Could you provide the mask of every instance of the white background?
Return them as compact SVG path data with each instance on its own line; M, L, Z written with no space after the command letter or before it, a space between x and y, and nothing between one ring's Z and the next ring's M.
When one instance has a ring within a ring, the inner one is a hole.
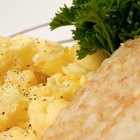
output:
M72 2L72 0L0 0L0 35L7 36L9 36L13 34L30 28L36 26L52 21L51 20L59 9L60 6L61 8L64 4L68 4L66 5L71 6ZM72 27L65 27L57 29L51 32L48 26L43 28L41 28L24 34L26 34L35 37L46 39L54 41L59 41L68 39L72 38L72 35L70 30L74 28Z

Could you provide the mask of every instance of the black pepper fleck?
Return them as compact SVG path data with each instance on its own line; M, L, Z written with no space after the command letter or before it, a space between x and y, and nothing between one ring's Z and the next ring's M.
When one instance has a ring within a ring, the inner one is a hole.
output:
M13 135L8 135L11 137L13 137Z
M46 99L41 100L44 101L46 101Z

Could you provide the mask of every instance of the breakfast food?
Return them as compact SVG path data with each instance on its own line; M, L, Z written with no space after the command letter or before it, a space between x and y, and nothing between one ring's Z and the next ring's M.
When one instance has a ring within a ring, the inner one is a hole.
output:
M74 99L58 116L56 120L51 127L47 130L43 140L78 140L76 139L85 140L140 140L140 113L139 109L140 103L140 57L140 37L133 40L129 40L122 44L120 48L109 58L104 61L98 71L94 75L94 77L92 81L88 83L85 87L81 89Z
M62 109L68 105L71 100L72 100L79 89L90 80L92 80L95 70L99 67L103 60L107 57L104 53L100 52L93 55L89 56L82 60L78 60L76 56L76 50L79 49L79 45L75 45L73 48L64 47L60 44L49 41L33 38L25 36L19 35L15 39L11 39L7 37L0 37L0 140L39 140L49 126L53 124L55 119L57 115ZM100 56L100 58L95 61L93 60Z

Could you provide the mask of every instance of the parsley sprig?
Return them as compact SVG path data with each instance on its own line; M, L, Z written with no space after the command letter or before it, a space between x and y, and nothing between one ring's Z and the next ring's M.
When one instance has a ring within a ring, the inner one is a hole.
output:
M55 17L54 18L50 24L52 30L62 26L73 25L75 26L75 30L72 30L74 39L79 41L80 46L80 50L77 51L77 52L79 59L80 59L86 56L94 53L98 51L102 51L109 55L111 55L119 46L121 42L123 42L128 39L133 38L138 35L140 34L140 0L73 0L73 3L71 7L67 7L65 4L63 8L60 8L60 12L56 13Z

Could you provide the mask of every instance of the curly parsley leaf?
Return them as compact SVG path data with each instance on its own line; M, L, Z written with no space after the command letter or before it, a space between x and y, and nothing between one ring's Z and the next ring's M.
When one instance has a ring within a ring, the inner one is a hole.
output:
M50 22L51 29L54 29L60 27L60 26L73 25L75 26L75 30L71 31L73 32L73 37L74 39L79 41L80 46L80 50L76 51L80 59L86 56L94 53L98 51L102 51L109 55L111 55L119 46L121 42L123 42L128 39L133 38L138 35L140 35L140 1L138 0L73 0L73 4L71 7L67 7L65 4L63 8L60 8L60 12L57 13L51 23Z

